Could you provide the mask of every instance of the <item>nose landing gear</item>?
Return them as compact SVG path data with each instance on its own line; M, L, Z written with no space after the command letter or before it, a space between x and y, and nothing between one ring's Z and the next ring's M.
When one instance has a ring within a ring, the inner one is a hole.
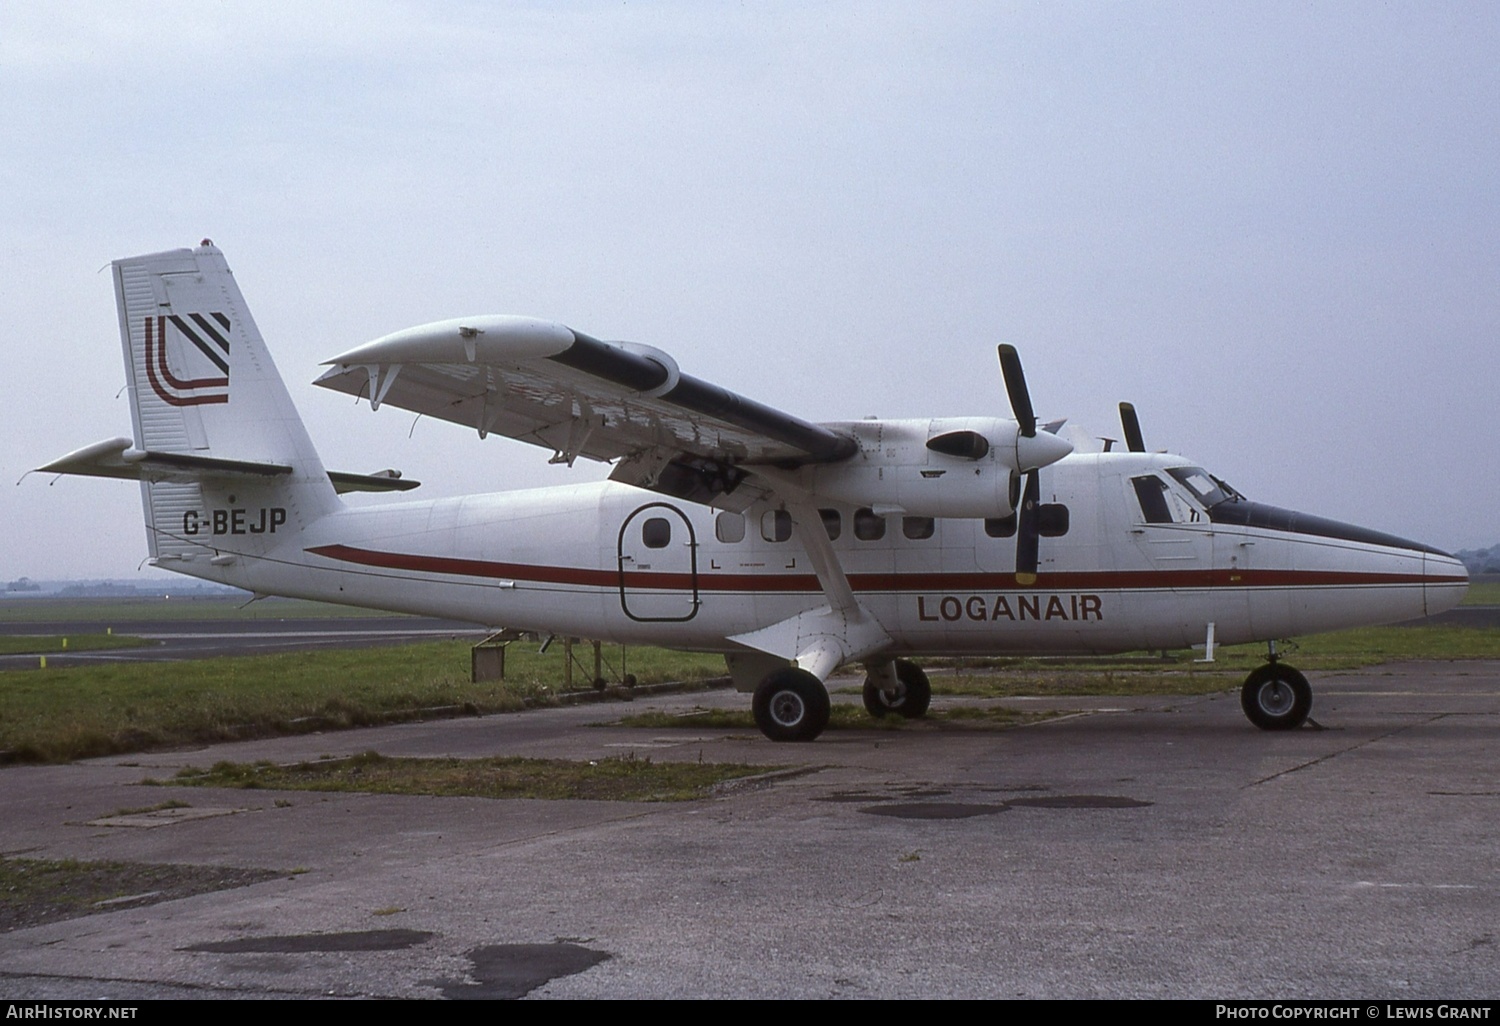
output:
M1309 683L1299 671L1275 660L1273 655L1272 661L1251 672L1245 680L1241 694L1242 707L1248 719L1262 730L1291 730L1301 726L1308 719L1312 704L1312 693Z

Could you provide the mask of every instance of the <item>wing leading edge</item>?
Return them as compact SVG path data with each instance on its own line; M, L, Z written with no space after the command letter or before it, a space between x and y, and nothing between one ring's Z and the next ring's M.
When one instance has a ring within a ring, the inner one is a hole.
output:
M369 400L374 408L387 404L476 429L482 437L492 432L552 450L554 462L571 463L580 456L601 461L619 460L610 478L699 502L710 502L734 492L747 473L739 468L767 464L790 466L838 461L853 455L858 445L850 436L790 415L681 372L671 356L646 345L598 340L558 324L527 318L491 315L438 322L397 332L337 356L315 384Z

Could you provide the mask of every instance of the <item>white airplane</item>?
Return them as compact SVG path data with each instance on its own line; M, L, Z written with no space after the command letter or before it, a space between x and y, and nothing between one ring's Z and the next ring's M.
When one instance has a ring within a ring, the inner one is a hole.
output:
M683 373L669 355L643 344L600 341L555 323L513 316L478 316L428 324L391 334L332 358L319 386L546 448L553 462L615 461L608 482L350 508L339 492L416 488L393 471L370 475L327 472L304 429L221 252L206 240L199 247L124 259L112 264L135 435L95 443L40 470L140 480L152 565L248 590L625 643L722 653L738 690L752 693L756 724L772 740L812 740L826 727L830 704L824 681L842 665L865 667L864 703L873 715L922 716L931 686L911 656L1088 654L1269 641L1269 661L1246 678L1241 701L1249 720L1267 730L1299 727L1312 707L1307 679L1277 658L1273 639L1418 617L1457 605L1469 583L1462 563L1430 546L1253 502L1183 457L1145 452L1133 410L1122 404L1129 450L1082 453L1037 422L1014 348L1000 346L1000 361L1015 418L973 417L810 423Z

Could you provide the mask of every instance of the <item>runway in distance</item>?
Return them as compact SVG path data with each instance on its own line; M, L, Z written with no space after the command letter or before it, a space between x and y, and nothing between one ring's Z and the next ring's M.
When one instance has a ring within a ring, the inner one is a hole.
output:
M872 715L923 716L932 692L916 660L924 656L1089 654L1268 641L1268 662L1247 676L1241 698L1248 719L1265 730L1299 727L1313 702L1307 679L1275 656L1274 639L1419 617L1456 606L1469 584L1461 562L1428 545L1255 502L1182 456L1146 452L1133 408L1122 403L1127 448L1082 452L1037 419L1015 349L998 347L1012 415L811 423L682 372L672 356L644 344L598 340L559 324L515 316L472 316L401 330L333 357L317 384L347 394L539 446L570 467L579 458L613 462L608 482L352 507L340 492L409 490L417 484L391 471L365 475L324 469L221 252L206 240L198 247L119 260L112 264L135 434L84 447L39 470L140 480L152 565L253 591L464 620L495 627L722 653L738 689L750 693L758 727L774 741L812 740L826 727L830 705L825 680L842 665L864 667L864 703Z

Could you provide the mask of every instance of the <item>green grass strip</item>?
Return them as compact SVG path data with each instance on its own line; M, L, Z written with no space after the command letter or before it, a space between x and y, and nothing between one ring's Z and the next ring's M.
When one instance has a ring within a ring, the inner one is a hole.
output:
M101 634L85 634L64 636L0 636L0 655L37 654L56 654L142 647L153 643L145 639L127 635Z
M103 861L49 860L21 858L0 858L0 932L27 927L110 909L114 901L132 907L260 882L282 875L271 871L204 865L194 866Z
M565 665L560 644L540 656L532 644L513 643L506 654L507 682L470 683L470 645L458 640L405 646L159 663L117 663L0 673L0 761L50 762L192 744L389 723L447 710L477 714L511 710L552 701L563 686ZM1221 647L1215 664L1195 664L1189 652L1166 659L1140 654L1094 659L924 660L937 693L989 697L1023 694L1198 694L1237 687L1248 671L1265 660L1264 645ZM1370 628L1304 639L1281 648L1288 663L1306 672L1353 669L1398 660L1500 658L1500 630L1429 626ZM626 669L643 683L701 679L724 674L721 657L631 648ZM593 671L587 647L574 651L585 665L574 669L578 688ZM606 677L619 673L620 648L606 646ZM753 729L746 712L734 726L705 724L718 729ZM939 672L947 666L959 670L957 677ZM872 723L859 712L861 729Z
M953 708L944 710L932 710L916 721L893 715L880 718L871 717L862 705L836 703L831 710L827 730L873 730L940 729L949 725L1003 729L1053 717L1057 712L1020 710L998 706ZM617 720L595 726L619 726L653 729L690 729L720 731L744 731L760 735L750 709L711 709L700 708L682 713L672 713L656 711L628 715Z
M760 775L782 768L722 763L661 762L628 756L589 761L503 757L480 759L390 758L371 752L348 758L278 766L268 762L246 763L219 762L207 770L186 768L169 781L147 779L147 784L256 789L348 792L507 799L588 800L653 802L698 800L712 795L715 787L727 781Z
M103 625L131 621L171 622L185 620L265 620L307 618L391 617L403 615L373 611L365 608L297 599L270 598L249 602L249 595L168 597L153 596L96 598L86 597L0 597L0 618L12 623L46 621L87 622Z
M1500 581L1477 581L1471 583L1461 605L1500 605Z
M559 644L540 656L532 645L512 645L507 656L507 681L472 684L469 645L463 642L434 642L414 645L160 663L116 663L0 673L0 760L15 762L53 762L173 746L373 725L412 719L440 709L476 714L515 710L553 701L563 685L565 664ZM722 658L631 648L628 669L642 682L702 679L724 673ZM575 681L582 686L586 674L575 668ZM618 648L605 653L618 662Z

